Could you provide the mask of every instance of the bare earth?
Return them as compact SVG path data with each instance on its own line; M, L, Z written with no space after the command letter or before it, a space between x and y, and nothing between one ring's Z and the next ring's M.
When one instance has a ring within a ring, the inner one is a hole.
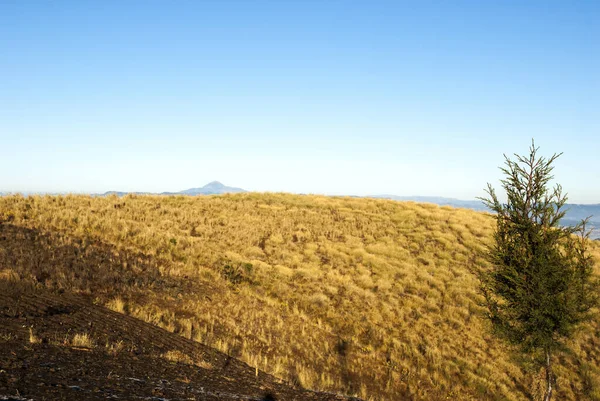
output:
M17 288L15 284L0 280L0 400L97 400L101 399L152 400L351 400L340 395L316 392L295 388L220 352L136 319L95 305L86 297L68 294L56 294L32 288ZM75 346L68 340L78 333L88 333L94 344L89 346ZM170 351L189 357L188 362L172 362L163 356Z

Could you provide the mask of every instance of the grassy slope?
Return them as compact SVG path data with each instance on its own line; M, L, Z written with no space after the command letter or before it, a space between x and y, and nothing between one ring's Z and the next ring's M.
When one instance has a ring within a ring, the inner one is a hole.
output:
M35 251L17 251L22 241L0 250L0 268L47 287L92 293L101 303L218 348L268 372L310 388L338 391L380 400L409 399L495 399L522 400L537 396L541 376L523 371L504 347L488 333L474 272L486 266L481 255L490 239L494 220L487 214L426 204L382 200L252 193L209 197L172 197L138 196L95 198L81 196L0 198L0 220L10 220L11 226L35 229L47 249L65 244L78 249L67 264L36 260ZM572 346L573 354L562 357L557 370L559 381L558 399L600 399L600 323L583 329ZM105 262L99 261L93 273L72 272L68 267L94 249L113 255ZM150 282L134 278L149 271L146 260L151 260L155 274ZM600 246L592 244L594 254L600 266ZM53 266L42 276L35 272L43 265Z

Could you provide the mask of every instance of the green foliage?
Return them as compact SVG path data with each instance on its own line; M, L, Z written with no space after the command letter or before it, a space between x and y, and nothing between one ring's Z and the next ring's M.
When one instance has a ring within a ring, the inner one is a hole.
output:
M237 263L229 262L222 267L221 273L225 279L235 285L240 284L244 282L248 283L252 283L253 270L253 265L250 263Z
M561 155L557 153L548 159L536 156L538 149L532 143L529 156L516 156L516 162L506 157L505 167L501 168L506 177L501 182L507 196L507 203L500 202L492 186L488 184L489 199L481 198L496 215L496 230L488 256L493 268L482 274L482 287L487 303L490 318L496 333L501 337L518 346L525 353L538 355L542 352L548 375L547 380L552 381L550 356L564 345L564 340L570 337L579 324L591 318L589 311L597 302L596 283L593 278L593 261L588 252L588 234L585 228L585 220L575 227L561 227L559 223L566 213L563 209L567 199L559 184L550 190L549 183L552 179L553 162Z

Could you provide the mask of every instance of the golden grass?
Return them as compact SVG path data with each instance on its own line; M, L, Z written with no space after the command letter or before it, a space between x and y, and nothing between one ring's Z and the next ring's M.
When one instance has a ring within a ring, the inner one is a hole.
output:
M169 351L163 354L162 356L163 358L172 362L188 364L193 364L194 362L192 358L190 356L186 355L179 351L175 350L176 351Z
M94 348L96 344L95 343L93 339L86 333L75 333L70 341L70 345L74 347L89 348Z
M71 334L68 332L63 335L57 335L52 338L48 339L50 344L54 345L68 347L89 349L96 348L96 341L87 333L79 333ZM105 348L111 353L115 353L122 348L120 347L117 349L116 345L107 343Z
M208 362L203 360L197 361L190 356L185 354L178 350L171 350L161 355L161 357L171 362L188 364L189 365L195 365L200 367L204 369L212 369L212 365Z
M534 372L524 371L509 350L489 333L475 273L487 265L482 255L491 238L494 221L488 214L427 204L369 199L251 193L209 197L161 196L91 197L86 196L0 197L0 219L13 226L36 230L55 239L43 242L47 248L63 246L82 260L102 243L110 253L106 260L89 273L69 270L68 264L45 275L34 273L40 266L10 249L0 249L0 270L11 271L5 274L51 288L88 293L113 310L129 314L218 349L281 378L309 388L342 392L378 400L412 399L417 400L468 399L518 400L535 399L539 380ZM563 355L557 365L558 380L557 400L599 399L600 323L585 325L571 345L572 353ZM600 247L597 242L590 245L600 267Z
M41 339L34 334L33 329L31 326L29 329L29 343L32 344L37 344L41 343Z
M106 307L116 312L121 313L125 313L125 309L126 303L119 297L115 297L115 298L109 301L105 304Z

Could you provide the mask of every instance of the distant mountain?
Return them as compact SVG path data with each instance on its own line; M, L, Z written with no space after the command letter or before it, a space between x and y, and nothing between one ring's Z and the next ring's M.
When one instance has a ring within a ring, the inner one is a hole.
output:
M217 181L213 181L202 187L198 188L192 188L177 192L163 192L158 195L188 195L192 196L199 195L207 195L231 193L235 193L248 192L245 190L240 188L227 186ZM143 195L157 195L157 193L143 192L131 192L109 191L102 194L102 196L116 195L120 197L130 194Z
M568 204L565 206L569 209L565 218L566 219L581 220L590 216L592 216L591 221L600 224L600 204Z
M241 188L233 187L229 187L217 181L213 181L200 188L192 188L175 193L164 192L163 195L171 195L175 194L188 195L207 195L216 194L235 193L248 192Z
M100 195L102 196L106 196L115 195L120 197L124 196L128 194L141 195L147 195L152 193L144 192L130 192L112 191L108 191Z
M561 221L564 225L573 226L579 223L583 219L590 217L590 218L585 228L593 230L590 236L593 239L600 240L600 204L567 204L566 206L568 210L565 216Z
M583 219L591 216L587 228L592 229L591 238L600 239L600 204L568 204L564 206L567 210L566 216L560 222L565 226L574 226ZM490 211L480 200L461 200L452 198L421 196L406 196L384 195L378 195L373 198L390 199L400 201L410 201L431 203L443 206L447 206L470 209L478 211Z

